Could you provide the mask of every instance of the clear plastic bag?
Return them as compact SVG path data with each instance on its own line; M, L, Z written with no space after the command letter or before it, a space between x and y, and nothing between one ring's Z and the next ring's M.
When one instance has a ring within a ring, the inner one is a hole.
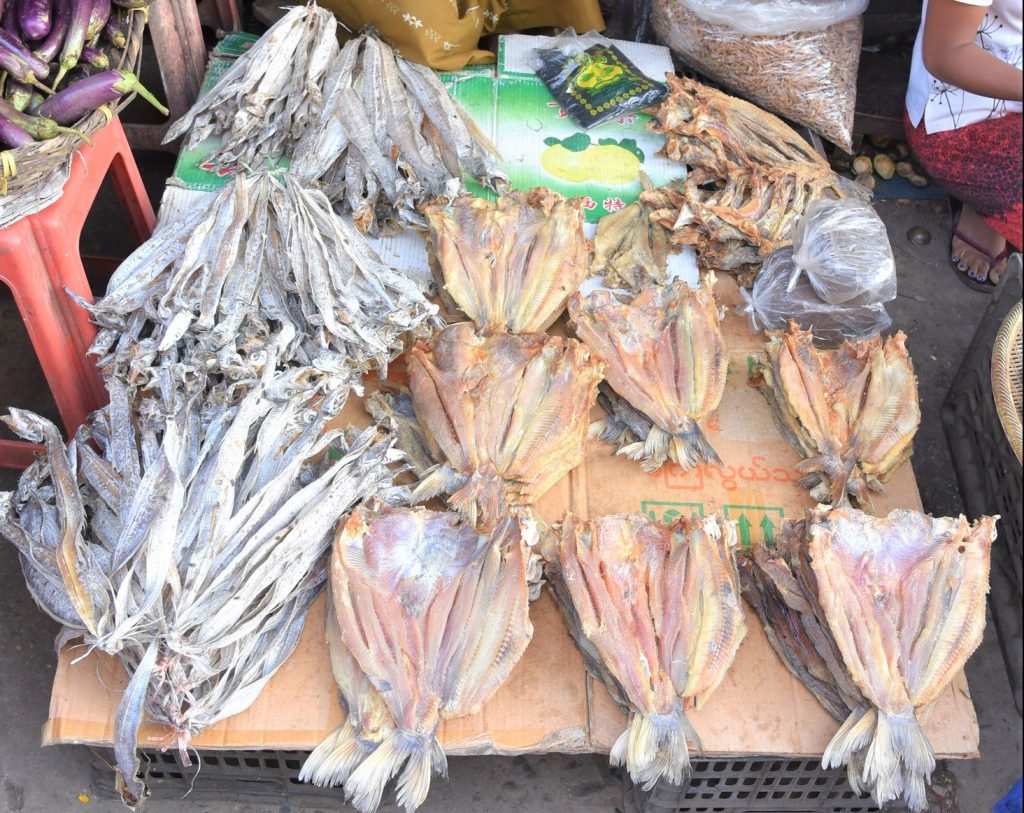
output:
M852 152L852 133L862 29L860 16L868 0L709 0L651 0L651 22L660 39L694 69L762 107L812 129L848 152Z
M889 328L892 322L883 304L855 305L832 305L821 299L805 275L797 275L795 284L791 289L790 284L794 269L793 248L787 247L770 254L756 276L751 292L741 288L745 304L737 308L737 312L748 317L752 330L784 330L792 319L802 328L812 330L818 344L833 346L845 340L869 337Z
M895 264L885 225L870 204L852 199L833 200L819 199L810 204L794 229L793 242L793 264L790 285L795 286L802 274L807 277L820 298L832 305L885 303L895 298L897 291Z

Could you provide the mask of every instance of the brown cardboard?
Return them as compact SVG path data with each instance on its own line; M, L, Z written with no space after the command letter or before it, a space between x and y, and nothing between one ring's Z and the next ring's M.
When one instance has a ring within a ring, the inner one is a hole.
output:
M751 535L760 535L768 523L799 516L814 503L798 483L797 455L780 437L763 397L747 385L749 357L763 346L763 338L751 334L741 318L728 314L723 327L731 349L730 375L721 408L708 427L708 437L726 464L682 474L675 466L646 476L636 463L611 455L608 445L591 440L584 462L544 498L538 508L548 522L559 520L568 508L581 515L646 511L663 518L677 512L723 511L732 518L746 517ZM439 735L449 753L606 752L623 729L626 717L599 683L590 679L553 603L546 591L530 610L536 632L520 664L478 716L445 722ZM691 714L708 754L820 755L838 726L783 665L770 647L756 617L748 610L748 634L726 679L705 706ZM208 729L193 741L197 748L310 750L341 721L323 635L323 599L315 603L296 651L249 709ZM43 743L110 744L118 695L126 679L115 659L93 653L74 664L81 650L69 649L59 659ZM944 757L977 756L978 726L965 679L961 673L935 704L924 727L937 754ZM899 507L922 508L910 464L903 466L874 504L877 514ZM170 744L158 727L144 725L138 742L145 748ZM725 278L718 285L719 299L730 306L736 303L736 287ZM345 413L355 419L359 405L353 401Z

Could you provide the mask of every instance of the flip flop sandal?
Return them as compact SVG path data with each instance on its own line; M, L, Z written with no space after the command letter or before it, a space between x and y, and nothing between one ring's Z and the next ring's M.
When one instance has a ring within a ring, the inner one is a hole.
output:
M995 289L996 285L988 280L980 281L973 279L964 271L959 268L958 259L952 256L952 241L954 237L966 244L989 260L990 269L1007 257L1010 251L1008 245L1000 254L993 256L989 251L961 233L958 229L962 208L957 208L953 217L950 250L950 265L959 280L965 285L973 290L990 295Z

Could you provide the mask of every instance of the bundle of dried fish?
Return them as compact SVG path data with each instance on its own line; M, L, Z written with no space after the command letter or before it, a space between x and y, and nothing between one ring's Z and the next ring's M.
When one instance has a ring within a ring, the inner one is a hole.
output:
M338 54L335 17L332 12L311 4L294 6L225 72L210 91L202 95L189 111L170 128L164 139L168 143L187 134L186 150L213 136L222 141L208 159L222 165L259 167L263 159L287 156L308 127L320 117L323 104L323 83Z
M491 535L481 534L455 514L421 509L398 509L374 504L356 509L338 532L331 562L331 596L333 612L332 655L349 716L345 724L316 750L305 768L305 776L324 785L344 781L346 794L362 813L376 810L388 781L397 774L397 801L411 813L426 799L432 772L446 773L446 759L435 734L441 720L475 714L507 678L533 635L528 613L527 576L530 547L537 538L517 517L506 518Z
M463 190L462 172L499 194L508 188L507 176L498 167L496 149L447 90L433 69L404 59L370 31L349 41L332 64L324 85L324 104L296 146L291 165L293 172L307 180L318 180L329 198L342 209L350 212L361 230L373 233L396 226L423 227L424 221L416 206L436 197L452 198Z
M431 262L439 290L447 294L482 332L534 333L547 329L564 310L567 300L588 274L590 245L584 233L582 199L566 199L546 188L536 188L528 194L517 190L493 202L466 194L447 204L439 202L426 206Z
M723 394L728 360L719 324L721 315L713 297L714 276L707 275L699 289L691 289L685 282L677 281L668 286L651 285L627 303L602 289L584 297L577 293L570 302L571 321L581 339L606 363L605 374L612 388L642 415L618 420L614 411L602 434L606 439L625 440L624 427L639 431L644 417L652 423L647 433L617 451L641 462L645 471L655 471L669 459L688 470L700 461L721 463L699 425L717 408Z
M736 535L735 524L713 516L661 525L640 515L603 517L588 522L569 515L563 524L560 539L545 541L549 582L590 672L605 683L613 697L630 713L630 724L611 748L612 765L625 764L633 781L649 789L660 779L680 785L690 774L689 740L699 749L699 738L685 713L701 705L722 681L746 632L734 554Z
M664 283L667 275L667 256L672 247L669 242L670 232L660 223L652 220L653 207L640 199L618 211L606 215L599 220L594 241L594 258L590 269L592 274L604 274L605 285L614 288L624 288L635 293L653 283ZM652 191L653 187L645 174L640 172L642 191Z
M181 375L217 373L229 378L259 377L265 364L311 368L307 375L324 374L342 399L370 368L386 373L388 362L404 349L404 334L429 323L437 309L408 277L384 264L349 222L335 214L323 193L307 188L290 175L266 172L237 178L205 207L160 230L117 269L101 302L86 306L102 328L91 351L102 357L99 364L133 386L149 386L153 369L173 365Z
M863 505L870 505L870 491L882 492L889 477L912 454L912 440L920 422L917 384L902 332L885 339L848 340L832 351L815 348L812 332L801 330L794 322L787 333L772 332L753 382L768 399L782 434L804 458L798 468L807 474L804 483L818 502L842 505L851 497Z
M530 506L568 472L582 461L589 419L603 367L580 342L542 334L478 336L468 322L446 328L431 346L415 345L407 359L414 410L420 424L448 461L431 469L415 488L413 500L426 500L442 492L450 494L449 504L475 525L479 520L490 529L512 506Z
M373 427L348 440L340 430L324 430L330 416L315 408L316 394L278 403L265 396L269 388L258 382L234 405L179 394L168 379L159 396L130 404L127 392L112 380L110 406L94 414L66 450L54 425L30 413L14 410L6 421L23 438L47 443L47 458L27 469L16 492L5 499L0 532L19 548L27 583L40 605L67 628L62 640L81 632L87 645L118 655L130 676L115 720L115 752L123 798L131 806L144 798L147 789L137 776L136 736L143 715L166 726L188 765L187 746L204 727L247 708L296 646L308 607L326 581L326 552L336 523L353 505L369 495L394 496L392 464L401 459L389 440L379 440Z
M919 723L918 712L937 699L980 643L985 623L985 604L996 518L984 517L972 526L965 518L935 518L909 510L894 511L886 518L875 518L850 508L814 513L809 520L807 550L818 585L817 594L823 617L853 681L870 702L869 710L855 709L831 741L823 757L823 767L837 767L862 758L859 780L880 806L902 797L913 811L926 809L926 785L935 766L934 753Z
M641 199L655 210L651 218L671 230L674 245L695 245L704 263L719 270L753 271L769 253L790 242L793 225L811 201L823 196L862 196L864 191L838 177L804 139L775 116L751 104L689 79L668 75L670 93L655 114L650 127L666 137L664 154L693 168L683 183L643 193Z

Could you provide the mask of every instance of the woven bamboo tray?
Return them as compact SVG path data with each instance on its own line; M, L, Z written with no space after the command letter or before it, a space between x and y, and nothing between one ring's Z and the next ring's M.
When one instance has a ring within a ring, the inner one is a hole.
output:
M1016 456L1020 462L1022 457L1022 369L1024 365L1022 345L1022 304L1019 300L1001 324L994 343L991 368L993 394L999 419Z
M71 159L78 147L83 143L81 138L71 133L63 133L51 139L0 152L0 209L18 209L19 197L25 197L26 209L25 214L39 209L37 202L40 190L50 183L55 173L63 173L66 180ZM145 8L128 12L125 21L127 44L117 59L111 59L111 66L137 73L141 63L143 36L147 14ZM104 126L135 97L134 93L122 97L116 105L108 105L93 112L73 125L74 129L89 137ZM4 216L1 220L10 220L14 218Z

